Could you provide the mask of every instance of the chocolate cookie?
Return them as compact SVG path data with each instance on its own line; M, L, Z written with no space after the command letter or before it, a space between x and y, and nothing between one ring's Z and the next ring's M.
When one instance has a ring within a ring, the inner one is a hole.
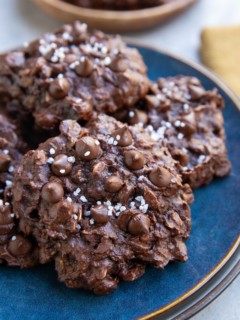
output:
M221 177L228 175L231 169L231 165L227 158L227 153L225 143L225 134L223 122L222 110L224 106L224 101L216 89L208 91L203 88L200 82L196 78L181 76L171 78L161 79L152 85L151 89L148 95L138 104L136 108L117 116L131 124L135 124L139 123L147 129L155 142L164 140L174 159L178 161L181 166L181 172L184 182L189 183L192 187L196 188L210 183L214 176Z
M88 120L94 111L111 113L124 108L130 108L139 98L145 95L149 87L149 82L146 76L146 68L140 55L136 49L128 48L119 36L109 36L99 31L89 33L86 25L76 22L72 25L65 25L57 31L43 35L40 39L28 44L23 48L12 51L0 56L0 100L7 104L7 108L19 113L24 118L34 116L36 127L49 131L59 126L60 121L65 119Z
M66 2L82 7L95 9L114 10L134 10L147 8L165 4L170 2L173 0L63 0Z
M14 182L14 208L21 220L21 228L24 233L34 236L40 246L40 259L42 263L55 259L56 267L60 279L70 287L88 289L99 295L109 293L117 287L119 280L132 281L143 274L147 263L162 269L170 261L187 261L187 252L184 241L189 235L191 222L189 204L194 199L190 187L182 184L181 179L174 168L176 164L165 147L156 148L149 134L138 126L129 127L105 115L96 115L85 128L81 128L75 121L67 120L61 123L59 136L52 138L41 144L37 150L28 152L23 158L22 165L16 172Z
M22 156L19 151L24 145L20 140L16 133L17 130L15 126L8 121L9 120L0 114L0 261L6 263L11 266L30 267L37 263L37 250L31 242L19 229L18 224L19 222L12 210L11 199L11 191L14 169L15 171Z

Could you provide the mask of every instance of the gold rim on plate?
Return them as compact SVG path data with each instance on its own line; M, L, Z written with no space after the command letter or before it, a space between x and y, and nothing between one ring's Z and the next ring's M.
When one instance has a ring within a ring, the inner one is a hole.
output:
M166 305L161 308L139 318L139 320L148 320L153 319L163 314L177 306L195 293L211 280L226 264L238 249L240 245L240 236L238 236L234 243L227 253L222 259L205 277L189 290L181 296L172 302ZM237 107L240 112L240 100L238 96L221 78L205 67L197 63L188 60L166 51L153 46L144 44L140 41L129 38L125 38L128 44L150 49L166 55L179 61L193 68L198 71L211 80L227 94L227 95Z

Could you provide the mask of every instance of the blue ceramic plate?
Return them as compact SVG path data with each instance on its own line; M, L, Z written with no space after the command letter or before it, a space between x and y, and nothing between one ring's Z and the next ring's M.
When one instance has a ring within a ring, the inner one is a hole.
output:
M165 318L168 312L202 290L203 286L219 275L219 271L224 268L236 251L239 244L240 216L240 198L239 194L240 180L240 122L239 101L223 83L204 69L162 52L143 47L139 47L148 68L149 76L153 81L160 76L165 77L180 74L198 77L206 88L218 87L226 102L224 113L229 155L233 168L231 175L223 180L216 180L209 186L195 191L195 201L192 207L192 228L191 237L187 242L189 257L188 263L169 264L164 271L149 268L144 276L132 283L121 283L119 289L112 294L102 297L97 297L85 291L69 289L57 281L57 277L53 266L43 266L28 270L11 269L6 267L1 268L0 277L0 319L37 319L59 319L69 320L82 319L87 320L134 319L143 317L147 319L157 316ZM198 298L198 303L203 297L206 292ZM192 306L196 305L197 301L191 302ZM186 318L183 311L181 316ZM171 317L177 316L174 312ZM235 274L237 269L235 265Z

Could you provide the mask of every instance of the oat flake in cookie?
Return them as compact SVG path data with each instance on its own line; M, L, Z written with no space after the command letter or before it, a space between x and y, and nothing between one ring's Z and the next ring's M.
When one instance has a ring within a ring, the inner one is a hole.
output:
M198 79L184 76L178 76L173 78L161 79L152 84L150 92L145 99L138 103L137 108L129 111L126 115L121 115L128 123L133 124L141 123L149 132L154 140L160 142L164 139L172 155L181 165L181 172L184 182L188 183L194 188L208 184L212 180L214 176L221 177L228 175L231 169L231 165L227 158L227 152L225 144L225 134L223 120L222 110L224 106L224 101L216 89L208 91L204 89Z
M15 214L13 213L11 201L12 199L11 190L14 171L15 171L22 156L19 150L23 146L16 133L17 131L15 126L8 121L9 120L0 114L0 263L6 263L11 266L30 267L37 263L37 249L32 243L30 239L25 236L20 232Z
M97 115L85 128L81 128L75 121L67 120L61 123L59 136L52 138L41 144L37 150L28 152L24 157L22 163L15 176L14 183L14 207L21 220L21 227L24 232L35 237L40 247L40 258L42 263L55 259L56 268L60 280L70 287L88 289L99 295L108 293L117 288L119 280L132 281L144 274L146 263L162 269L170 261L187 261L187 252L184 241L189 235L191 225L189 204L193 199L192 192L188 185L182 185L181 178L175 170L175 162L165 147L155 149L150 135L144 130L137 127L129 127L105 115Z
M24 47L0 56L0 96L9 109L14 107L23 117L33 115L37 128L49 130L58 127L61 120L69 119L80 120L89 120L93 110L100 112L111 113L123 108L130 108L139 98L144 96L148 90L149 84L146 74L146 68L140 55L136 49L128 48L119 36L109 36L99 31L89 33L86 25L76 21L73 25L65 25L57 31L43 35L40 39L28 44Z

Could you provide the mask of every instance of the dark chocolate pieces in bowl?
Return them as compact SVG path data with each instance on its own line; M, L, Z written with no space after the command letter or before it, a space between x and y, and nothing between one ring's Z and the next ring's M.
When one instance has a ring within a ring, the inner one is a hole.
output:
M177 160L181 166L181 172L184 182L189 183L193 189L209 183L215 177L223 177L229 174L232 166L227 158L227 152L225 142L224 122L222 112L224 106L224 102L221 96L215 89L211 90L205 90L202 86L198 79L184 76L178 76L165 79L163 78L152 84L150 92L143 100L138 103L137 107L124 114L119 114L120 118L131 124L139 124L147 129L152 137L156 142L164 140L173 158Z
M54 259L60 280L73 288L83 288L91 290L96 294L104 294L116 289L119 280L131 281L142 275L147 264L162 268L170 261L186 261L187 253L184 241L189 235L191 225L189 203L193 201L192 193L188 185L182 185L181 178L175 169L176 164L165 147L155 149L154 143L146 130L125 125L105 115L97 115L82 129L74 120L63 121L60 127L61 134L42 143L37 150L28 152L23 158L22 165L16 172L14 182L14 208L21 220L21 228L23 232L35 238L40 248L40 261L44 263Z
M20 151L23 148L24 144L21 139L17 134L17 128L4 116L0 115L0 261L10 266L30 267L38 263L37 247L30 238L26 237L19 229L19 221L14 213L12 206L12 190L11 192L13 175L21 159L22 155Z
M9 52L0 56L0 98L9 110L14 109L23 120L33 117L37 129L50 131L57 128L62 120L69 119L84 121L90 120L93 110L105 113L112 113L125 108L129 108L148 92L149 82L146 76L146 68L140 55L136 49L127 47L119 36L109 36L99 31L89 32L86 24L76 22L71 25L66 25L52 33L47 33L39 39L28 44L24 47Z
M173 0L64 0L64 1L81 7L94 9L111 10L135 10L153 7L171 2Z

